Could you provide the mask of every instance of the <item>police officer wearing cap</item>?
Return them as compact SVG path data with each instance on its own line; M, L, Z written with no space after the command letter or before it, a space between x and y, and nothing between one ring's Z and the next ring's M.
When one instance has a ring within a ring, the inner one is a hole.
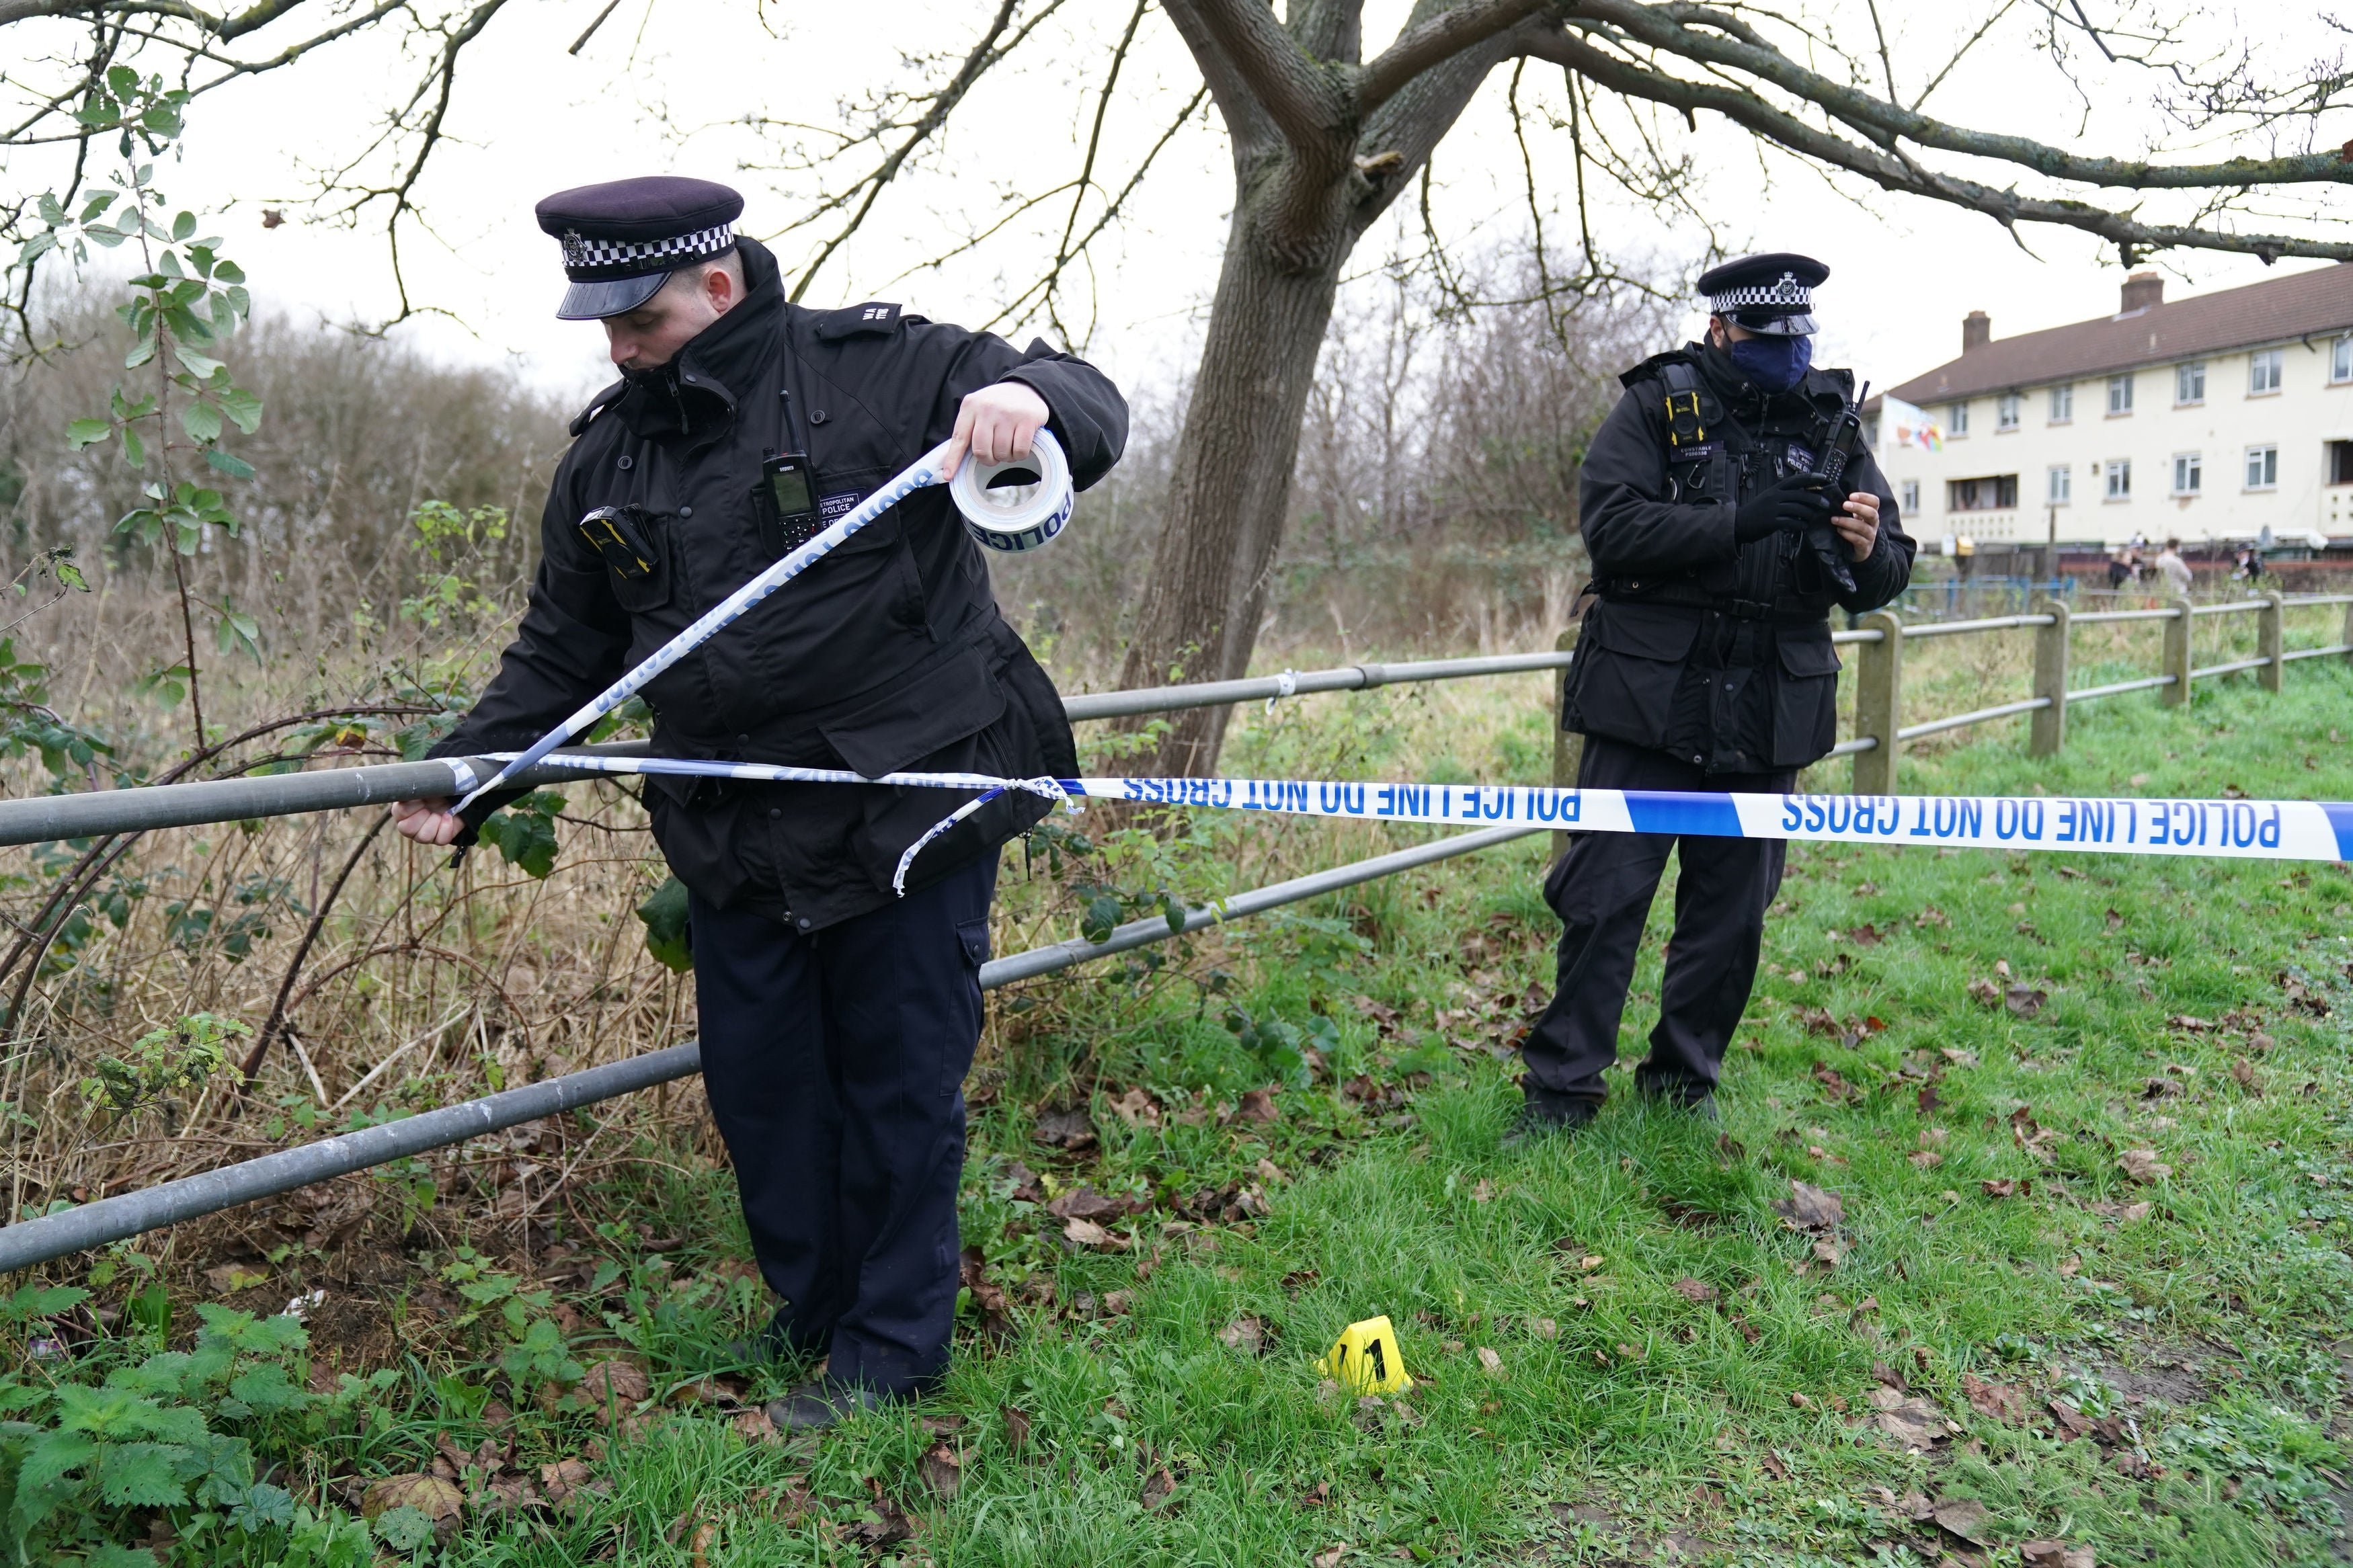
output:
M1620 376L1626 392L1593 440L1580 475L1581 531L1597 573L1566 688L1563 727L1583 735L1578 786L1633 790L1784 793L1835 744L1837 669L1827 612L1876 609L1905 590L1914 554L1885 479L1865 450L1854 454L1837 493L1809 477L1854 397L1851 372L1811 368L1812 294L1830 268L1804 256L1772 253L1725 264L1698 279L1711 312L1707 340L1654 356ZM1546 881L1545 898L1563 921L1556 994L1525 1042L1525 1107L1514 1139L1586 1124L1599 1112L1646 918L1671 849L1681 861L1656 1026L1635 1085L1647 1098L1713 1116L1712 1090L1752 987L1766 913L1783 873L1783 841L1719 837L1600 833L1575 836Z
M723 184L659 176L569 189L538 204L540 226L560 241L569 285L558 316L602 321L621 375L575 418L543 515L541 561L520 629L481 699L436 754L520 750L754 575L944 439L983 463L1012 460L1050 426L1083 489L1118 461L1128 428L1124 400L1106 376L1074 356L927 321L885 302L817 311L789 302L772 254L733 229L744 201ZM955 1203L965 1142L962 1085L977 1040L997 851L1048 809L1036 796L1007 793L923 851L899 899L891 884L899 856L956 802L943 791L648 777L644 793L657 842L689 891L702 1070L763 1276L783 1302L762 1342L768 1352L828 1367L769 1410L781 1426L808 1428L934 1387L945 1368L959 1280ZM1053 685L997 608L986 560L940 486L906 499L646 688L656 754L846 769L1071 776L1075 744ZM469 831L441 800L396 805L400 830L424 843L456 843Z

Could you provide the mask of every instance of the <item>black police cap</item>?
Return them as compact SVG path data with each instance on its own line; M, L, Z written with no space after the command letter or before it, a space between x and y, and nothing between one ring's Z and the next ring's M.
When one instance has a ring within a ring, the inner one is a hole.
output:
M1812 290L1827 279L1831 268L1813 258L1792 253L1767 253L1729 261L1703 274L1697 281L1698 291L1708 300L1711 312L1729 319L1748 331L1767 335L1810 335L1818 329L1812 316Z
M724 184L681 176L655 175L607 182L559 192L540 201L534 209L541 228L562 242L569 288L556 314L562 320L587 320L627 313L650 299L673 270L725 254L736 246L733 225L744 206L741 195Z

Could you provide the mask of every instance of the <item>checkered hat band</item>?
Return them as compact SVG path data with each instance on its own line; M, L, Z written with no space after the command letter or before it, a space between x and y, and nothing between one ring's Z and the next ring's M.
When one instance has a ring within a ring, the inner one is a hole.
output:
M1803 311L1811 309L1810 287L1796 281L1792 274L1785 273L1773 284L1733 289L1712 295L1710 301L1715 313L1721 314L1738 309L1757 307L1774 307Z
M575 281L594 281L641 276L667 270L723 252L735 242L732 224L722 224L703 230L648 241L628 241L586 237L568 230L561 238L567 276Z

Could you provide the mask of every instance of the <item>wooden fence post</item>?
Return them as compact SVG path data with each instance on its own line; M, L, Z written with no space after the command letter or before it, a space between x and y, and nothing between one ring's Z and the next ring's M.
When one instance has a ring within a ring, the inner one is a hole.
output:
M2171 602L2177 616L2165 624L2162 673L2175 677L2171 684L2160 689L2163 704L2170 706L2186 705L2190 699L2193 619L2191 600L2183 595Z
M2031 696L2049 700L2051 705L2031 713L2029 755L2042 758L2058 753L2065 741L2067 692L2070 672L2070 608L2057 598L2046 598L2036 611L2052 616L2052 625L2037 628Z
M1555 685L1552 718L1555 742L1551 782L1556 788L1575 787L1581 759L1583 735L1560 727L1568 668L1565 665L1558 672ZM1573 625L1559 635L1555 645L1557 650L1573 652L1578 639L1580 625ZM1556 861L1567 849L1569 834L1557 829L1551 834L1551 858Z
M2275 693L2282 690L2284 666L2284 595L2277 590L2264 594L2265 605L2258 614L2258 654L2268 661L2258 672L2259 681L2264 689Z
M1873 736L1878 742L1873 748L1854 754L1852 788L1856 795L1887 795L1895 793L1900 726L1903 623L1895 615L1882 609L1859 617L1858 629L1882 631L1879 642L1859 645L1855 729L1857 737Z

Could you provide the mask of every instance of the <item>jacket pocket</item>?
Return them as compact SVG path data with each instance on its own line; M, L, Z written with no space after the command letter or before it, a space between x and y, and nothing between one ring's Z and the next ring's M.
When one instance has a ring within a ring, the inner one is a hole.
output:
M605 565L607 577L617 604L633 615L649 614L669 606L674 592L676 542L672 537L673 517L631 506L596 509L580 522L579 531Z
M1675 690L1700 629L1697 611L1607 602L1588 613L1571 672L1563 721L1565 728L1654 749L1663 742Z
M1774 702L1774 737L1769 764L1778 769L1805 766L1827 754L1835 745L1837 716L1837 679L1841 664L1826 625L1794 635L1785 629L1778 639L1778 676Z
M869 778L901 769L992 725L1005 710L1006 698L977 648L963 647L932 668L845 712L828 715L818 725L828 743L855 770Z

